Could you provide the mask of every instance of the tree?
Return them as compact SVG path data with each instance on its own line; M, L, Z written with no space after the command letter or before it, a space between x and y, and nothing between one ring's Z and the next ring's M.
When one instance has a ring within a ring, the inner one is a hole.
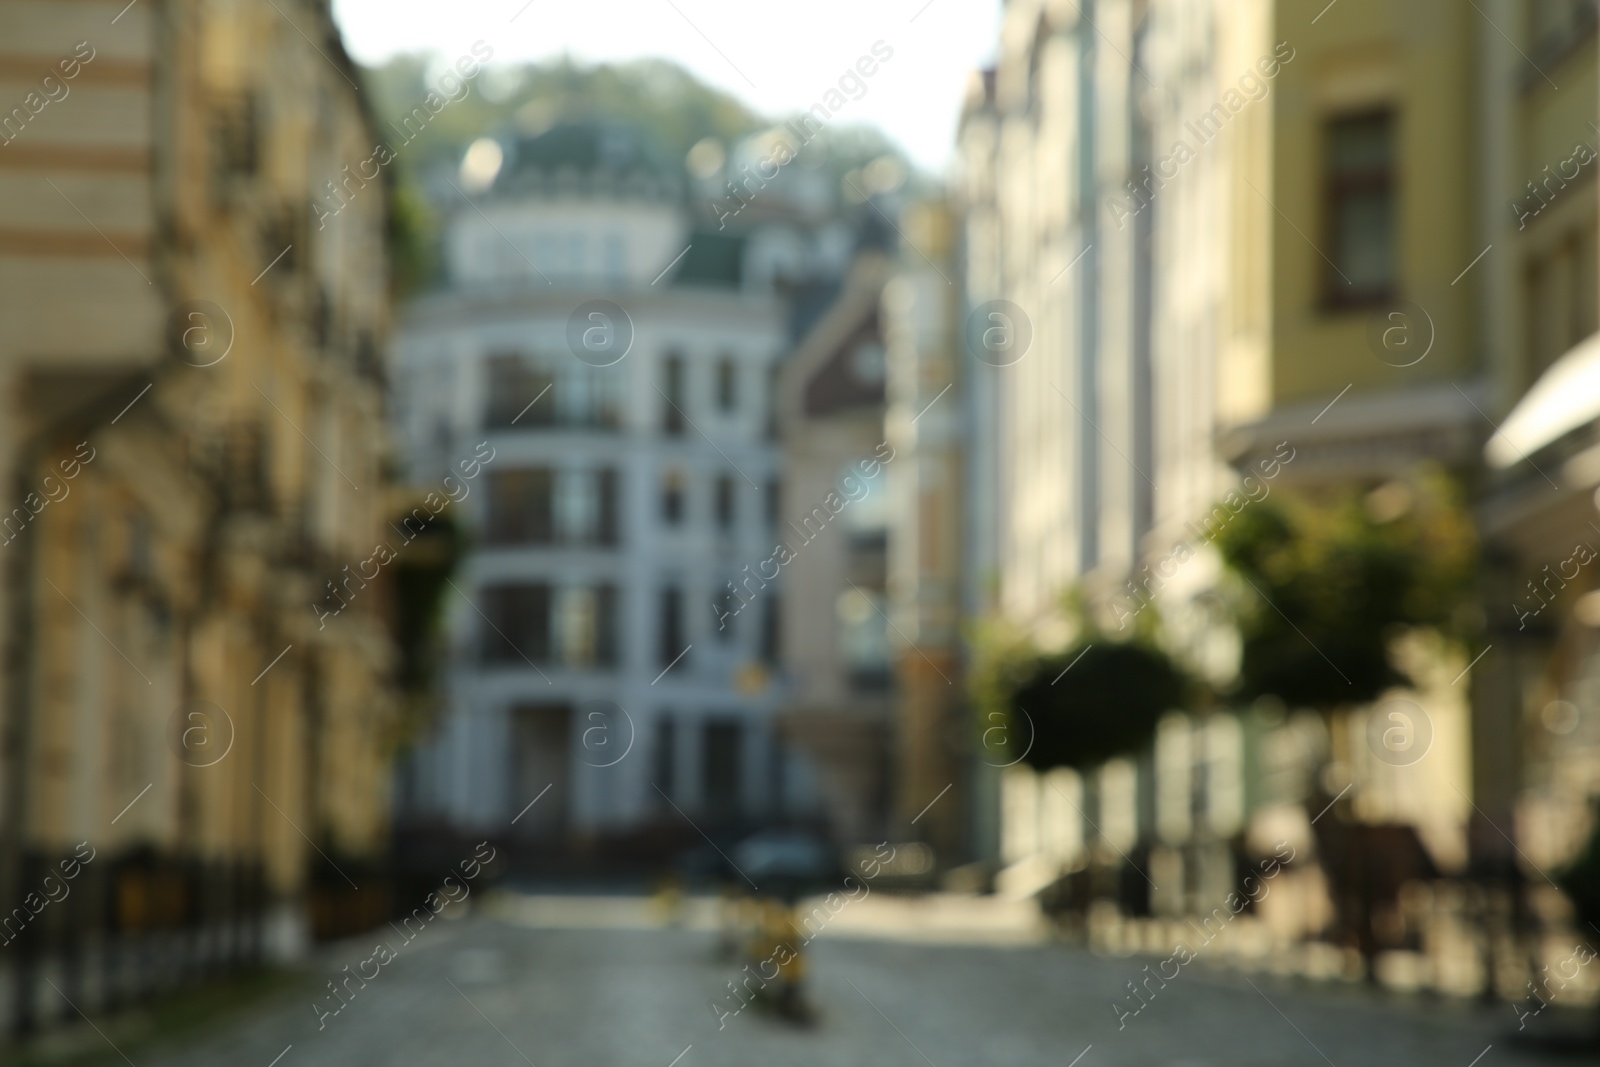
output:
M1101 638L1061 654L1040 658L1012 695L1013 708L1032 726L1015 727L1016 741L1025 744L1032 738L1024 760L1037 771L1064 766L1084 770L1113 758L1138 752L1152 740L1160 716L1184 705L1188 682L1177 666L1160 649L1138 642L1115 643Z
M1397 638L1408 630L1429 629L1459 639L1472 627L1476 539L1456 486L1441 474L1424 472L1408 482L1394 482L1364 495L1352 491L1316 499L1279 496L1243 505L1215 539L1227 567L1238 580L1233 612L1243 648L1234 697L1243 702L1271 696L1290 706L1331 712L1370 703L1394 687L1414 684L1397 659ZM1378 947L1372 916L1402 870L1427 868L1411 827L1350 825L1336 816L1316 827L1324 869L1330 880L1341 927L1370 965ZM1308 814L1333 806L1317 773L1306 803Z
M1412 683L1395 659L1394 639L1407 628L1426 627L1457 637L1470 627L1477 542L1455 486L1441 475L1424 475L1409 483L1393 483L1365 496L1353 493L1318 502L1281 496L1248 505L1225 526L1215 541L1229 569L1240 581L1233 609L1243 649L1236 695L1242 702L1273 695L1289 706L1328 710L1371 702L1391 688Z
M1039 771L1065 766L1086 770L1114 757L1136 753L1149 743L1162 714L1185 705L1194 689L1189 678L1147 635L1123 642L1113 641L1092 627L1082 614L1079 639L1065 651L1043 655L1019 634L994 629L981 636L973 678L975 705L979 714L984 758L994 766L1022 762Z

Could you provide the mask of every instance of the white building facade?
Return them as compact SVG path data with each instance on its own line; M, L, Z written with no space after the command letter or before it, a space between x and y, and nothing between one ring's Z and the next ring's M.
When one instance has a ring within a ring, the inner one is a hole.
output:
M628 128L582 123L469 154L460 209L449 224L445 244L448 287L419 299L406 316L397 346L397 411L410 481L430 489L461 459L490 457L450 513L471 546L445 594L451 648L444 705L401 780L401 805L412 822L554 843L636 833L660 821L736 828L769 819L796 802L804 785L773 730L778 601L775 584L751 576L773 550L779 458L772 420L774 370L788 343L781 300L741 278L742 241L714 231L694 232L676 167L651 156L650 144Z

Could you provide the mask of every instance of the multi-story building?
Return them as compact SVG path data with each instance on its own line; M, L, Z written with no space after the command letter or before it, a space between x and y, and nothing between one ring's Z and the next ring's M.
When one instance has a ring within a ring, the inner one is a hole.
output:
M384 578L329 620L314 610L321 588L373 552L386 516L380 355L388 325L384 186L371 182L326 229L312 224L313 199L344 165L367 157L375 133L325 3L50 3L10 0L0 6L0 398L0 463L5 468L0 623L5 635L0 881L6 1026L21 1029L76 1014L47 978L84 1011L100 1011L226 964L301 951L310 935L336 936L382 918L387 904L380 871L388 841L386 735L393 707ZM70 869L71 891L40 907L38 894Z
M781 709L785 735L810 758L821 779L832 829L844 842L882 838L892 762L892 669L886 595L891 481L896 451L883 433L886 366L881 300L891 264L882 248L866 247L859 252L837 295L800 340L778 376L779 423L784 462L780 539L795 557L785 565L782 659L787 680Z
M1474 844L1509 869L1524 856L1541 870L1560 870L1592 831L1591 807L1600 789L1600 690L1596 689L1597 582L1592 562L1600 548L1600 462L1597 315L1597 207L1593 173L1600 159L1600 93L1595 10L1588 4L1546 2L1502 22L1525 56L1506 49L1491 54L1482 73L1510 91L1493 95L1487 123L1481 208L1484 244L1494 243L1474 272L1488 268L1477 293L1494 301L1490 338L1499 357L1486 369L1488 400L1483 409L1496 428L1485 447L1486 491L1477 513L1488 545L1485 613L1489 623L1475 696L1478 708L1499 712L1474 716L1474 773L1478 804L1495 824L1515 833L1520 857L1486 824Z
M1209 5L1143 5L1112 0L1087 7L1041 2L1007 4L997 67L974 78L960 132L965 304L962 325L964 413L971 430L986 429L995 440L975 444L974 461L995 474L968 480L970 514L967 532L975 560L992 561L993 573L969 577L968 610L991 611L1042 648L1061 646L1075 635L1065 596L1076 587L1112 632L1119 622L1110 608L1145 564L1167 554L1190 521L1235 480L1212 445L1218 422L1218 333L1223 316L1223 220L1214 207L1231 162L1217 149L1195 153L1177 181L1153 197L1138 189L1165 138L1188 108L1215 100L1230 41L1213 30ZM1047 781L1016 765L1001 774L999 859L1016 870L1005 885L1036 888L1083 864L1092 851L1130 850L1149 835L1157 772L1117 761L1087 779L1067 769ZM1216 560L1201 555L1166 587L1172 640L1200 664L1215 658L1210 616L1198 597L1216 574ZM1236 768L1237 731L1183 746L1182 761L1218 759ZM1205 864L1218 880L1231 862L1221 853ZM1091 802L1103 813L1096 831L1083 826Z
M1056 637L1049 598L1076 582L1094 603L1186 539L1194 559L1154 584L1168 642L1198 670L1227 678L1229 631L1207 615L1219 572L1202 517L1241 474L1286 453L1274 489L1316 496L1368 491L1372 514L1408 498L1402 481L1420 465L1437 465L1476 486L1480 444L1500 426L1488 459L1510 472L1480 514L1491 584L1511 597L1581 536L1593 474L1578 461L1589 416L1571 406L1588 366L1582 341L1594 330L1594 196L1577 190L1594 158L1595 76L1594 12L1584 4L1476 5L1101 3L1088 6L1008 3L998 70L975 92L963 125L969 302L1010 299L1032 324L1032 349L996 374L1002 465L1000 610L1048 646ZM1389 759L1362 740L1377 711L1366 705L1281 723L1261 709L1168 718L1149 756L1087 776L1057 771L1050 786L1020 772L1005 789L1006 859L1049 857L1042 877L1083 862L1105 841L1148 862L1157 883L1185 888L1151 895L1155 910L1176 911L1227 892L1230 864L1220 842L1268 826L1312 840L1294 805L1311 788L1344 798L1328 825L1410 826L1439 871L1513 872L1515 827L1529 825L1523 747L1550 754L1549 733L1572 732L1586 676L1569 654L1587 639L1579 610L1549 660L1551 633L1528 635L1490 603L1482 658L1414 647L1407 698L1431 729L1431 747L1413 759ZM1586 773L1547 757L1541 781L1574 783ZM1526 460L1542 454L1561 470L1555 493ZM1557 808L1580 810L1587 791L1546 789ZM1538 851L1552 865L1574 845L1565 830ZM1504 412L1543 373L1541 382L1503 425ZM1291 749L1323 752L1296 770Z
M970 856L975 838L974 779L988 773L972 761L974 726L966 695L961 624L967 590L962 579L977 560L971 548L983 542L971 525L989 520L993 513L962 513L968 483L984 477L987 443L975 429L971 378L978 365L963 360L956 258L957 219L947 200L931 198L908 207L900 216L906 241L882 300L888 379L887 439L895 450L897 465L890 474L889 597L890 640L897 674L894 829L930 843L942 868L951 868Z
M411 822L553 846L631 833L656 823L731 828L809 802L803 775L772 725L782 562L773 558L778 515L773 373L789 342L786 307L753 265L746 237L696 227L684 195L683 164L663 158L642 131L587 121L472 149L463 176L479 185L459 202L446 232L447 283L412 306L398 347L401 430L412 480L425 483L480 446L486 472L463 506L475 547L450 596L453 649L446 706L403 777L402 800Z

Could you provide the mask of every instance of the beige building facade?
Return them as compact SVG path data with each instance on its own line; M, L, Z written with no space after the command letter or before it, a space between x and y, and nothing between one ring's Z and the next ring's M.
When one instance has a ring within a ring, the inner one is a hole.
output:
M311 938L354 930L384 917L389 731L394 705L386 576L361 569L387 528L381 361L390 299L385 258L386 180L345 171L371 156L374 128L324 2L0 3L0 397L0 468L6 471L0 621L4 644L3 865L4 937L17 943L0 966L5 1029L26 1030L72 1012L43 980L56 981L85 1011L137 999L198 969L299 953ZM71 854L85 861L63 902L40 906L39 885ZM312 204L337 181L348 207L321 225Z

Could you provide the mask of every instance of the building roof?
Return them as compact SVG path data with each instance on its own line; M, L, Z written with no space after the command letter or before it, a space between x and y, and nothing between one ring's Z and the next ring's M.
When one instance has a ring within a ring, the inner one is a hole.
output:
M560 123L536 135L513 138L506 146L508 159L494 182L491 192L506 193L546 187L563 179L573 182L577 189L638 187L681 197L684 185L683 166L669 155L648 131L629 124L598 120Z
M882 373L874 373L857 358L864 346L882 346L878 314L883 288L892 269L892 262L878 250L868 249L858 254L836 300L801 340L782 372L780 422L791 427L807 421L854 413L881 411L886 396Z
M742 266L746 241L742 235L721 233L709 230L696 230L690 236L688 248L672 279L672 284L676 286L738 286L742 279Z

